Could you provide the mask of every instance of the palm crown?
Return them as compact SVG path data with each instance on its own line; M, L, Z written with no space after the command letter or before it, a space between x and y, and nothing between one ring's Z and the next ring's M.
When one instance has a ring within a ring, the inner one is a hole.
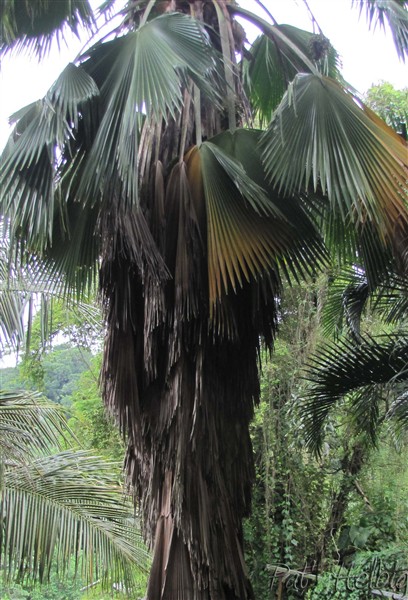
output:
M128 439L127 468L144 510L146 536L155 550L148 592L149 600L162 598L241 599L253 597L243 560L241 520L249 511L253 468L248 427L259 392L257 367L260 339L272 348L278 317L278 302L282 280L312 275L329 261L333 246L343 255L360 256L372 278L381 277L387 263L376 256L394 258L407 234L406 185L407 152L404 142L373 114L339 78L335 52L324 38L286 26L273 25L227 0L130 2L125 8L122 23L115 35L92 45L62 73L44 98L15 114L16 127L1 160L2 212L10 218L12 239L24 250L42 256L79 294L98 276L107 329L102 380L105 400ZM395 16L395 38L403 55L407 48L405 3L394 0L385 7L372 1L370 19ZM239 15L257 23L263 35L255 44L248 61L243 55L242 33L234 18ZM16 21L10 44L23 40L26 32ZM268 125L264 131L253 127L254 119Z

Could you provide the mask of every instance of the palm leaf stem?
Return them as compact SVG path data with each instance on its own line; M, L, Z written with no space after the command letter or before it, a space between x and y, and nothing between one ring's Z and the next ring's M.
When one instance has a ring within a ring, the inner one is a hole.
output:
M264 34L273 40L275 35L284 43L304 62L310 72L317 76L320 75L319 71L309 58L300 50L298 46L291 41L281 30L275 27L274 28L266 21L260 17L245 9L236 5L228 5L228 9L232 14L240 16L247 20L262 30Z
M153 8L156 3L156 0L149 0L149 2L145 9L141 20L139 26L141 27L146 24L146 23L151 12Z
M230 37L230 27L228 27L229 15L225 15L223 11L224 5L220 6L219 2L215 2L219 27L221 44L226 84L227 88L227 100L228 118L229 130L233 133L236 129L236 107L235 105L236 99L234 77L234 69L233 56Z
M202 131L201 108L201 94L200 90L196 84L194 84L194 111L195 117L196 139L196 143L199 148L202 143Z

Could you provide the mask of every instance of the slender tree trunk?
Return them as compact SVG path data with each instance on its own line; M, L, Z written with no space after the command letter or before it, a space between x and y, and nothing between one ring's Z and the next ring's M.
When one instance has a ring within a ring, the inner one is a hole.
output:
M350 493L355 487L355 482L366 460L367 450L359 444L355 444L350 451L345 454L342 461L342 472L343 474L339 488L332 500L330 514L319 544L316 560L321 569L324 564L333 541L340 530L344 523L344 517L348 506Z

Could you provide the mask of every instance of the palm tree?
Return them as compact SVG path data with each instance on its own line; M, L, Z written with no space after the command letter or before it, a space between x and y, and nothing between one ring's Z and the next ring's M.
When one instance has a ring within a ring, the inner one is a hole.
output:
M130 591L135 585L135 573L148 568L149 556L143 545L138 525L131 505L114 473L113 465L92 454L79 449L72 449L73 437L69 432L64 414L58 406L33 393L26 392L14 393L0 392L0 558L3 582L13 579L28 583L47 580L52 566L57 568L61 577L71 575L70 564L74 558L75 570L88 582L98 580L106 587L120 581Z
M12 238L62 272L79 295L97 276L106 322L105 357L102 372L103 397L128 441L127 468L144 516L145 535L154 550L147 599L245 600L254 597L243 557L242 518L249 514L253 463L248 427L259 395L258 364L261 343L273 349L282 279L312 276L329 261L330 249L341 242L339 254L359 255L378 273L382 270L373 257L387 253L394 257L407 230L407 212L403 193L408 159L404 142L373 114L340 79L335 52L321 34L315 35L263 19L228 0L140 0L126 4L121 26L111 35L89 46L79 58L67 67L43 99L14 114L15 129L1 159L2 212L10 218ZM397 14L394 30L400 53L407 51L405 2L394 0L384 10L380 2L371 2L373 20ZM257 25L262 33L249 54L244 51L245 33L235 19L238 15ZM254 121L268 125L264 131L254 128Z

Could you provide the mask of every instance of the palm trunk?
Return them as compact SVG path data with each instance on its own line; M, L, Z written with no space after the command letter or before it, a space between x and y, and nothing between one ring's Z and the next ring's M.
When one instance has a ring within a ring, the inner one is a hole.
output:
M133 405L122 406L124 412L139 414L139 419L132 419L131 445L128 452L127 465L133 484L138 491L143 511L146 537L153 548L153 562L147 594L148 600L246 600L254 598L244 564L241 519L249 513L253 469L252 448L247 428L253 412L253 402L259 394L254 340L244 346L227 340L215 344L202 330L197 336L195 344L184 341L176 360L168 362L173 352L164 341L159 353L165 374L160 385L157 379L145 387L137 380L138 389L133 391L133 401L137 400L137 411ZM108 359L105 364L105 377L116 390L120 384L115 377L126 377L127 356L137 357L123 334L111 332L107 344L107 356L116 355L117 365L125 365L113 374ZM122 396L126 405L130 397ZM198 334L200 324L195 323Z
M241 520L249 513L250 493L253 471L251 442L248 433L248 422L252 415L252 398L257 395L256 364L249 386L242 374L248 374L247 351L241 354L228 343L221 349L208 344L207 353L202 346L185 350L171 369L164 390L147 390L145 405L146 409L142 414L142 429L145 433L140 452L129 451L128 464L142 500L147 536L153 546L153 562L147 594L148 600L245 600L253 597L243 558Z

